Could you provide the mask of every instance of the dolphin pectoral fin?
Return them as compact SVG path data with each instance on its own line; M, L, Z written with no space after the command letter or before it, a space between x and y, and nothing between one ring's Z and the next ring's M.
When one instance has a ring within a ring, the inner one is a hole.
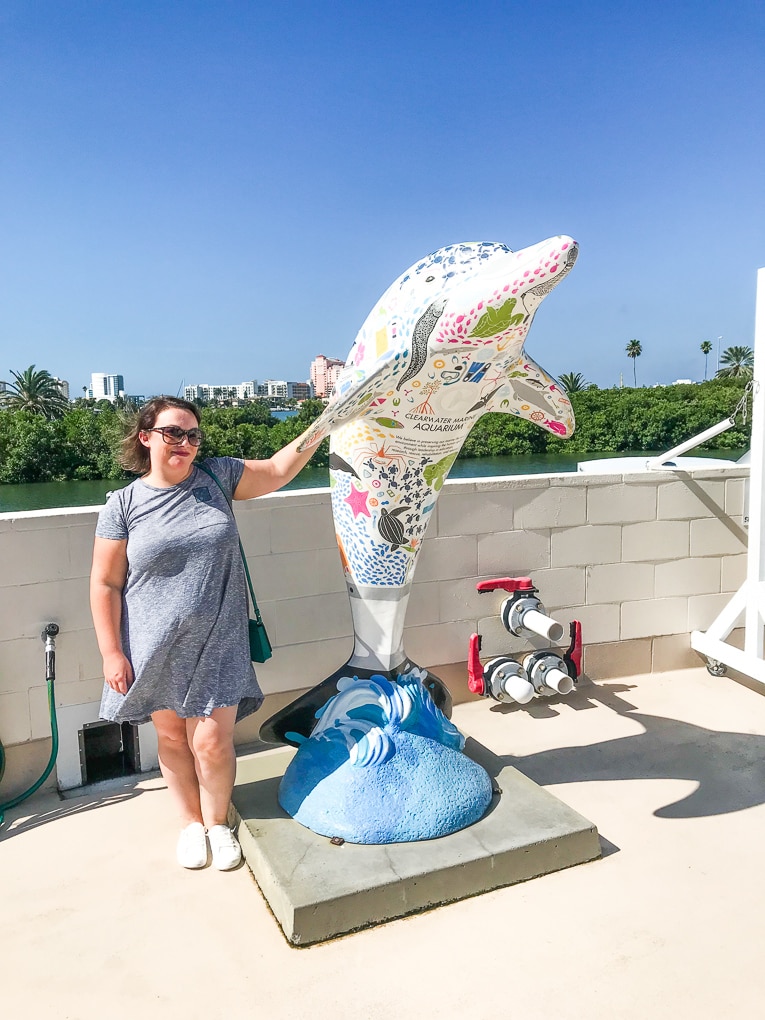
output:
M506 368L506 382L492 394L485 410L518 415L557 435L567 439L573 433L575 424L571 403L562 385L531 359L524 355Z
M309 737L317 722L317 713L328 701L338 693L338 681L345 677L357 677L365 679L381 675L395 683L399 675L418 668L411 660L406 660L395 670L366 669L346 664L336 671L329 677L274 714L261 725L259 732L260 739L268 743L300 745L301 741ZM437 708L449 719L452 713L452 699L450 691L438 677L425 670L423 683Z
M395 359L393 354L383 362L376 362L373 371L367 371L350 366L345 369L338 380L335 391L322 415L316 419L305 435L298 449L302 451L316 444L336 429L363 415L371 403L388 390L395 366Z

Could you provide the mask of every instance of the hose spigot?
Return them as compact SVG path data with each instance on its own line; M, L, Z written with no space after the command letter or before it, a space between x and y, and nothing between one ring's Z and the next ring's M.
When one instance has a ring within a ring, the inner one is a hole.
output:
M41 639L45 644L46 682L52 680L55 676L55 639L60 630L59 625L51 622L46 625L41 633Z

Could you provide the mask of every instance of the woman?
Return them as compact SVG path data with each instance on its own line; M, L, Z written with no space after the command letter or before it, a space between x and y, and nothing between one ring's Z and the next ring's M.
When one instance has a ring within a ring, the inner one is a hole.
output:
M161 395L144 404L122 446L122 464L141 476L111 496L98 518L91 577L91 606L106 681L99 715L109 721L138 723L152 720L157 732L160 769L182 820L176 859L186 868L202 868L207 862L209 841L214 866L225 871L241 861L240 846L226 823L235 774L234 723L257 709L263 699L249 656L246 591L236 525L227 498L248 499L277 490L295 476L316 449L298 453L299 437L268 460L210 459L204 463L216 474L225 492L194 463L202 440L198 408L184 400Z

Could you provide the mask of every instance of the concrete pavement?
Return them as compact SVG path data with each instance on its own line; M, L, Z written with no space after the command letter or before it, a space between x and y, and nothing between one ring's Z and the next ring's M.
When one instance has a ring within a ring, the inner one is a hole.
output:
M702 668L591 684L585 680L571 696L509 708L481 700L456 707L454 720L464 731L596 824L603 840L603 859L304 949L289 946L247 870L186 872L174 863L175 823L162 779L151 778L65 800L47 793L10 810L0 836L0 962L3 1014L83 1020L110 1018L293 1018L300 1015L337 1020L462 1017L537 1020L651 1020L762 1016L765 886L762 877L765 826L765 696L743 680L713 678Z

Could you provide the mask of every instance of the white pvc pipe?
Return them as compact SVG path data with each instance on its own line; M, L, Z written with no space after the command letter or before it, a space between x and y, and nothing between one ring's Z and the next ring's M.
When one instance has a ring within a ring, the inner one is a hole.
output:
M535 633L552 641L558 641L563 635L564 630L562 625L555 620L535 610L531 609L522 614L520 620L522 627Z
M651 458L647 463L648 469L661 469L667 461L679 456L713 438L732 427L735 423L735 418L729 417L703 432L668 451L659 457Z
M521 705L529 702L533 699L535 692L533 685L518 674L501 679L500 685L505 694Z
M572 679L568 674L557 668L552 668L547 671L544 677L544 682L546 686L554 690L559 694L566 695L572 691L574 686Z

